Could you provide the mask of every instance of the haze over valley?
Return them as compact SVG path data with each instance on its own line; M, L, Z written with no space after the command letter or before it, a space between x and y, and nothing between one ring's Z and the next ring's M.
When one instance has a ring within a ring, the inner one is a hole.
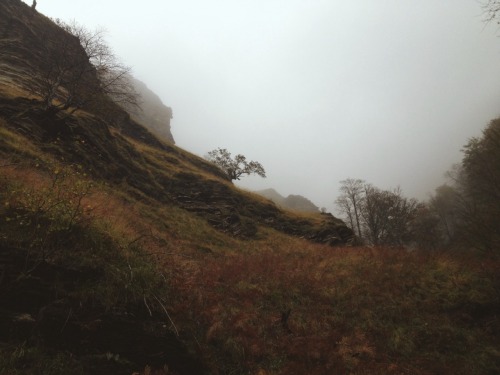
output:
M111 3L94 0L76 2L40 0L37 9L53 18L74 19L90 28L102 26L108 30L107 39L117 55L133 69L133 74L151 88L173 112L172 133L177 145L202 156L216 147L223 147L262 163L266 168L268 178L246 177L238 185L251 190L275 189L282 195L299 194L308 198L317 206L331 210L339 189L339 181L349 177L363 179L385 189L400 186L408 196L424 199L444 180L443 174L461 159L461 149L470 137L477 136L488 122L500 114L500 45L495 24L487 25L479 2L467 0L404 2L392 0L381 3L370 1L211 1L191 0L179 2L152 1Z
M484 24L479 3L460 0L433 2L313 1L203 1L84 2L0 0L0 374L117 375L359 375L500 374L500 115L499 41L494 27ZM488 0L492 25L500 19L500 0ZM443 184L443 174L454 164L449 184Z

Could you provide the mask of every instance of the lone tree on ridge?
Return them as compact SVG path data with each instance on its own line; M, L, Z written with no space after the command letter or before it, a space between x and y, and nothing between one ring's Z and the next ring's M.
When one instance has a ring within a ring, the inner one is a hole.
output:
M236 155L233 160L230 152L226 149L218 148L209 152L208 151L207 160L208 160L216 165L226 173L231 180L240 180L240 177L245 174L249 175L252 174L256 174L264 178L266 177L265 171L263 167L259 162L253 161L248 162L245 156L240 154Z

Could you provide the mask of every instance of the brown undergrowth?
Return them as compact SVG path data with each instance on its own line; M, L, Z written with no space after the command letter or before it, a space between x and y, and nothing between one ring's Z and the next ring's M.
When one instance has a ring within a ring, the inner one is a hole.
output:
M323 246L284 233L309 233L309 228L322 225L323 216L309 217L283 212L240 191L223 182L207 194L211 200L218 191L222 203L228 203L255 227L255 236L244 239L216 229L201 215L194 214L188 209L206 209L201 193L217 179L210 171L202 160L178 150L169 155L150 145L139 147L140 142L110 132L109 140L120 143L119 156L95 164L96 153L89 145L97 139L87 135L48 143L16 133L0 120L0 210L1 214L0 239L3 248L28 251L31 266L41 261L79 268L89 267L102 276L98 281L81 285L67 294L83 304L102 306L104 310L140 308L148 314L149 308L160 314L167 330L188 346L213 374L495 374L500 372L499 320L500 302L499 261L460 254L383 249ZM16 367L19 359L44 357L48 368L53 365L60 369L52 374L68 373L68 368L82 368L78 358L63 352L45 357L35 348L21 343L14 348L0 349L0 368L15 374L37 372ZM123 179L108 177L112 169L106 167L118 161L129 163L122 169ZM173 200L188 189L193 188L189 203ZM166 371L143 366L143 372ZM188 167L197 174L180 173ZM87 164L79 165L75 160L87 160ZM102 168L92 175L88 169ZM107 142L97 148L106 151ZM285 224L288 231L276 231Z
M69 205L69 213L77 211L75 225L90 225L113 242L122 255L90 254L84 255L81 246L74 246L84 258L115 273L97 293L82 289L79 299L99 299L111 307L123 304L123 299L153 306L154 297L161 297L162 306L155 304L158 310L165 309L169 317L164 316L168 330L177 334L214 374L495 374L500 369L499 334L500 286L498 261L448 253L411 252L401 249L379 248L332 248L285 235L268 228L259 228L263 235L258 240L241 240L229 237L211 227L202 219L174 206L154 206L131 197L126 193L89 180L79 167L45 164L26 167L15 165L2 167L2 210L23 208L23 212L37 202L39 209L44 207L36 198L54 194ZM54 211L53 222L72 222L66 208ZM53 183L63 174L67 177L59 188ZM4 238L4 243L15 244L16 238ZM123 265L122 269L115 267L110 261ZM57 231L65 228L43 226ZM92 185L91 189L76 189ZM147 369L143 373L161 370Z
M237 249L229 255L204 259L195 272L173 279L174 287L182 298L175 303L175 310L184 324L191 325L197 321L198 327L194 334L201 352L217 373L282 374L481 374L494 373L499 369L498 332L499 325L497 313L499 306L498 262L485 266L480 261L459 259L449 254L434 255L408 252L404 250L356 248L333 249L281 237L277 233L274 240Z

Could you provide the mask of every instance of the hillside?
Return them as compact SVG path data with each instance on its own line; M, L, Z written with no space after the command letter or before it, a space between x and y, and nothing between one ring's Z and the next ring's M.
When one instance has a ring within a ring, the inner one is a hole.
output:
M0 58L5 84L0 88L6 95L2 98L3 114L7 127L21 131L41 148L57 157L63 156L66 162L79 164L95 177L114 183L126 181L135 194L164 203L172 203L206 218L215 227L250 237L256 234L256 225L270 226L288 233L315 239L321 242L333 242L344 243L352 238L352 232L339 220L332 218L326 219L317 227L315 222L293 217L278 210L273 206L235 189L222 172L213 165L170 144L163 143L144 127L132 120L128 114L117 106L108 103L105 109L90 107L90 112L81 111L74 116L61 115L51 118L42 109L43 104L30 94L29 88L36 84L36 74L26 74L26 70L35 71L51 62L41 57L45 53L41 36L46 35L45 28L58 28L49 19L33 11L20 1L8 1L3 4L0 25L6 36L1 42L4 53ZM331 232L328 238L319 234L326 229ZM75 53L84 53L79 46L75 45ZM57 140L57 146L47 146ZM248 222L248 228L244 228L243 222ZM56 43L49 48L58 48Z
M290 195L285 198L281 195L274 189L264 189L266 190L257 191L256 193L271 200L279 206L283 208L300 212L306 212L319 213L320 211L318 207L313 204L310 200L300 195Z
M52 56L58 56L59 36L65 40L69 60L88 60L78 42L46 17L18 0L1 0L0 11L0 374L180 374L253 374L494 374L500 370L498 311L500 307L499 260L462 259L445 254L411 253L398 249L351 248L354 234L342 221L328 214L286 212L262 197L237 189L217 167L169 142L165 143L104 95L87 107L51 111L32 89L54 65ZM92 67L87 67L82 89L96 84ZM58 99L71 89L57 85Z
M171 130L170 121L173 116L171 108L164 105L160 98L152 91L148 88L146 84L134 78L132 78L134 87L141 97L141 106L140 110L131 111L133 117L137 119L137 121L159 136L172 143L175 143Z

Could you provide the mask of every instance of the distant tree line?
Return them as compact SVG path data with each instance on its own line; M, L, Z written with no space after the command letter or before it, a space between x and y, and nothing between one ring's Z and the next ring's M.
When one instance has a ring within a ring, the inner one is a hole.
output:
M500 119L494 119L483 131L482 136L471 138L464 147L462 161L449 172L450 183L438 187L432 197L426 202L415 226L417 239L421 247L436 248L443 247L475 249L485 253L500 254Z
M401 189L397 188L393 190L382 190L360 179L349 179L341 181L341 195L336 199L336 204L343 217L355 232L361 241L374 245L381 245L402 246L410 242L411 236L411 222L416 215L419 205L417 200L404 197Z
M341 181L340 194L336 201L336 205L343 218L354 231L362 242L374 245L407 246L411 245L426 249L460 248L475 249L485 253L499 254L500 250L500 118L492 121L484 130L481 137L472 138L464 147L462 161L449 172L450 183L438 187L428 201L422 202L404 197L401 189L381 190L359 179L348 179Z

